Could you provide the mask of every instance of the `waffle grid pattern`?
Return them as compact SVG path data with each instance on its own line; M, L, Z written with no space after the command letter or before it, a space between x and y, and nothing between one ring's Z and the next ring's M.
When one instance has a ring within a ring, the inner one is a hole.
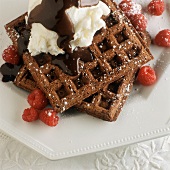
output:
M94 101L98 101L100 108L104 109L106 115L109 115L111 110L113 111L113 106L117 105L112 102L112 105L106 97L113 97L111 94L110 96L107 90L106 90L110 83L115 82L123 77L126 79L130 76L132 79L133 75L128 75L132 70L132 72L153 58L149 51L147 47L139 35L128 21L121 13L113 2L109 0L103 0L110 8L112 12L108 17L103 17L106 23L107 27L98 31L94 37L92 45L89 47L89 51L94 55L94 61L85 63L84 69L80 75L76 76L70 76L62 72L60 68L52 64L50 55L45 55L49 60L43 63L39 63L35 58L31 57L29 53L25 53L23 56L23 59L27 67L40 88L44 91L53 107L59 112L62 112L75 105L82 110L86 110L87 112L92 113L92 109L90 109L89 104L85 99L103 89L98 95L94 95L92 96L98 99L93 99ZM9 36L15 45L18 35L12 30L12 26L17 26L14 20L11 24L6 26L6 29L9 35L16 35L14 36ZM18 76L15 82L17 86L23 87L27 80L29 76L23 76L20 72L20 76ZM35 88L35 83L31 78L28 83L33 83L31 88ZM109 120L117 118L112 113L112 117L102 119L107 119ZM120 89L122 89L124 83L120 84ZM110 103L109 107L102 103L106 103ZM24 69L25 65L20 71L26 72ZM120 110L122 106L116 106L120 108ZM22 24L21 19L23 16L19 20ZM83 101L84 99L83 104L79 104ZM100 115L95 115L98 117Z
M24 53L23 59L27 67L30 71L33 77L37 82L42 91L44 91L53 107L59 112L62 112L73 106L77 104L86 98L95 93L112 81L119 79L131 70L142 65L148 61L152 58L151 54L148 51L142 40L138 38L138 35L129 24L125 17L122 16L117 8L114 3L109 0L103 1L110 7L112 12L109 18L104 18L107 22L108 27L99 31L94 37L92 45L89 48L94 57L94 61L85 63L84 69L80 75L76 76L70 76L66 74L58 67L50 63L48 63L42 66L39 66L33 57L31 57L29 53ZM52 69L55 74L56 79L50 82L47 75L49 75ZM109 24L107 20L116 21ZM77 86L76 80L78 80L80 86Z
M111 83L106 86L100 91L95 94L92 95L88 98L84 100L83 101L81 104L76 106L80 111L84 111L91 115L107 121L115 121L117 118L122 109L123 106L132 88L135 77L135 75L136 71L134 70L129 74L124 76L116 81L111 82Z
M123 106L123 105L131 90L135 76L136 71L133 71L129 74L124 76L116 81L114 81L109 84L103 88L103 89L87 98L81 102L81 104L75 106L79 109L79 110L87 113L91 115L102 119L108 121L115 121L117 118ZM36 83L33 79L27 68L23 66L20 71L20 73L17 77L15 83L17 86L28 91L31 91L37 88ZM65 92L65 88L60 88L60 90L58 94L61 98L64 97ZM80 85L77 81L77 86L81 86Z

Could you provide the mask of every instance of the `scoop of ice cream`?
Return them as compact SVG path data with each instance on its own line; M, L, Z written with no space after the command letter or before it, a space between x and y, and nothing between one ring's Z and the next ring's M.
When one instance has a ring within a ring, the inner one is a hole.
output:
M43 52L44 53L49 53L53 55L57 55L63 53L64 53L64 51L58 47L57 43L58 35L56 32L52 31L51 31L47 29L41 24L37 23L33 23L32 26L31 32L31 36L29 40L28 49L32 56L38 55L39 54Z
M86 47L90 45L91 45L93 38L94 34L101 28L106 26L105 22L100 18L104 15L109 15L110 11L109 7L104 3L100 1L97 5L92 6L88 6L82 7L72 6L65 11L66 14L72 23L73 24L74 34L73 39L69 42L70 44L69 45L73 51L76 47ZM40 23L37 23L37 22L32 24L31 35L30 40L28 45L28 49L32 56L36 55L42 52L49 53L53 55L57 55L64 52L63 51L62 49L58 47L57 42L57 41L59 37L59 33L46 28ZM28 12L30 15L30 13L35 7L43 2L43 0L30 0L29 3L29 8ZM66 28L65 24L62 28ZM48 2L47 0L46 3Z
M99 5L94 6L81 8L77 8L74 6L65 11L74 25L75 34L74 32L74 40L72 40L71 39L70 44L73 51L76 47L86 47L92 44L93 37L97 30L100 30L101 28L106 26L105 22L100 18L104 15L108 15L110 13L110 9L108 8L106 4L100 1L98 4Z

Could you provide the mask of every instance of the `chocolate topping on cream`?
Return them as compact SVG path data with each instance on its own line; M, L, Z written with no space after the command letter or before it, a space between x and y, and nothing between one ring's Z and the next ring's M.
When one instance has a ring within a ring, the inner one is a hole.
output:
M50 30L54 31L60 36L57 43L59 47L63 48L65 50L65 54L61 54L57 56L53 56L53 60L52 63L59 66L62 70L68 74L72 75L76 75L80 73L84 65L84 62L92 61L93 57L90 51L86 48L78 48L72 52L69 46L70 40L72 40L74 35L74 27L70 19L66 13L65 12L67 9L73 6L78 7L86 7L93 6L98 4L99 0L42 0L42 3L36 6L30 13L28 19L28 27L30 28L33 23L40 23L46 28ZM20 54L25 44L21 43L23 42L20 37L18 42L19 44ZM25 38L25 36L26 32L21 36ZM24 42L28 42L25 40L24 38Z
M93 6L98 4L99 0L42 0L42 3L34 8L30 13L28 20L28 24L30 25L33 23L40 23L45 27L50 30L57 32L59 35L60 36L68 36L70 40L73 38L74 32L74 28L72 23L70 19L65 12L67 9L73 6L78 7Z

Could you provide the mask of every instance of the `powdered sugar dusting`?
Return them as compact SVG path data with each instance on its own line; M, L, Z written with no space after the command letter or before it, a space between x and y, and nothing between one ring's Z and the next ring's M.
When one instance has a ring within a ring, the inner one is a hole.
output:
M142 6L139 4L135 2L132 2L132 7L129 12L129 13L134 15L135 14L140 14L142 10Z

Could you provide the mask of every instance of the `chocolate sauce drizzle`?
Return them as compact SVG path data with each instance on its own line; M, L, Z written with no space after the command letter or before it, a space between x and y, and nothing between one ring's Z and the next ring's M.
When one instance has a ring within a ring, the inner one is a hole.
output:
M24 31L20 33L20 36L17 41L18 45L18 52L19 56L22 56L25 51L27 51L27 47L29 42L30 32L30 30L26 29Z
M67 15L65 11L69 8L73 6L77 7L92 6L98 4L99 0L49 0L42 0L42 3L34 8L30 13L28 20L28 24L30 25L34 23L40 23L45 27L50 30L57 32L60 36L68 36L70 40L71 38L72 40L74 33L74 27L70 19Z
M15 65L8 63L3 64L0 68L0 71L3 76L2 81L5 82L14 81L14 80L18 73L21 67L21 65Z
M80 7L92 6L98 4L99 0L42 0L42 3L34 8L31 12L28 19L28 25L21 23L16 30L20 36L18 39L18 53L21 57L26 50L27 52L27 48L29 41L31 25L34 23L41 23L45 27L50 30L57 32L60 37L58 41L58 46L62 47L66 52L65 54L59 54L58 56L54 56L41 54L35 57L36 60L42 60L46 61L46 56L52 56L51 63L58 66L66 73L72 75L76 75L80 73L83 68L85 62L90 62L94 59L92 54L88 48L78 48L72 52L71 51L69 45L69 41L73 39L74 33L74 28L72 23L68 16L66 15L65 10L73 6ZM2 81L4 82L13 81L17 75L20 69L22 64L18 65L14 65L6 63L0 67L0 71L3 76Z
M45 27L50 30L57 32L59 36L58 42L56 42L60 48L64 49L65 53L66 54L60 54L57 56L53 56L52 64L59 66L64 72L70 75L76 75L80 73L83 68L84 64L84 62L89 62L93 60L93 56L89 49L87 48L77 48L76 50L72 51L69 44L71 39L73 39L74 33L74 27L70 19L65 12L67 9L73 6L80 7L93 6L98 4L99 0L42 0L42 3L35 7L30 13L28 18L28 22L27 29L26 29L20 33L20 36L18 40L18 51L19 55L22 55L26 50L29 42L30 32L31 25L34 23L40 23Z
M91 54L87 48L82 48L77 51L79 52L75 51L75 55L74 57L70 56L73 55L70 53L69 55L68 53L64 54L60 54L56 57L49 54L45 54L43 53L36 56L34 58L38 64L40 66L41 66L47 63L52 63L52 64L57 66L61 68L64 72L70 75L76 75L80 73L82 68L83 68L84 64L84 62L93 61L94 59L93 55ZM81 57L81 61L80 59ZM78 58L75 58L76 57Z
M90 6L97 5L99 1L100 0L46 0L42 0L42 3L34 8L30 13L28 20L28 23L31 27L31 24L36 23L40 23L45 27L50 30L57 32L57 33L60 37L57 43L60 48L63 48L66 53L67 54L56 56L52 63L53 64L57 65L63 69L63 71L71 75L75 75L80 73L81 68L83 68L84 64L82 61L92 61L93 57L89 50L85 49L78 48L77 50L72 52L70 47L69 44L70 40L72 40L74 35L74 27L70 19L65 12L67 9L73 6L80 7Z
M84 66L85 61L86 62L90 62L93 61L94 58L91 52L86 48L81 48L76 51L73 52L75 53L68 53L61 55L63 54L58 55L57 57L53 56L52 64L59 66L64 72L70 75L76 75L80 74L80 73L82 70Z

